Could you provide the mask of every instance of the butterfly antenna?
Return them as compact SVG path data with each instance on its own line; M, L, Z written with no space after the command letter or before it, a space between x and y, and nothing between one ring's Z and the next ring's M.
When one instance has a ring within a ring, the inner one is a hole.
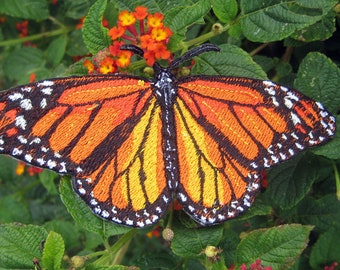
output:
M185 53L179 58L175 59L170 65L168 69L171 70L181 65L186 61L192 59L192 58L201 54L205 52L214 51L220 51L220 48L214 44L206 43L192 49L191 49Z
M140 56L143 57L144 53L144 51L139 47L135 45L129 44L125 44L121 46L120 49L123 50L131 51L131 52Z

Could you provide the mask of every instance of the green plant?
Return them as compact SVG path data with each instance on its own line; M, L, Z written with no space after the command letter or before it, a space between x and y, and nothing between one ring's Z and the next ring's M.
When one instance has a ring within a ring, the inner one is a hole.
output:
M228 269L263 268L268 265L273 269L320 269L325 266L340 261L339 227L340 221L340 183L337 166L339 166L339 133L330 143L307 152L269 171L267 176L268 184L257 198L249 211L238 218L213 227L201 228L180 211L172 212L171 231L162 220L158 227L151 227L140 230L118 226L98 219L74 193L67 177L60 179L53 173L46 171L36 174L29 171L21 175L23 168L14 161L0 156L0 268L11 269L59 269L63 268L110 269L124 269L133 265L146 269ZM69 0L48 2L44 0L4 0L0 5L0 62L0 84L2 89L29 82L33 73L36 80L64 75L84 75L88 72L83 63L89 54L94 54L110 45L109 30L101 24L103 15L109 26L115 25L119 12L123 10L133 10L137 6L145 6L152 12L164 13L164 23L173 33L167 47L173 53L180 53L195 45L208 41L221 47L223 53L207 57L203 55L197 58L190 73L196 74L240 76L273 80L291 86L323 103L335 115L339 114L340 95L338 89L340 85L340 71L335 63L339 62L338 30L339 2L332 0L258 1L237 0L163 1L99 1ZM128 66L129 72L140 73L145 64L142 60ZM158 236L161 230L174 235L172 242L166 242ZM81 30L80 18L88 16Z

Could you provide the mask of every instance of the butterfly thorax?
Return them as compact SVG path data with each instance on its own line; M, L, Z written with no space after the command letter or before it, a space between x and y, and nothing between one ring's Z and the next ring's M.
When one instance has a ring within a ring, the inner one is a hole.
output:
M153 92L157 99L160 106L171 107L173 107L177 94L177 91L175 86L174 88L174 83L176 79L171 73L169 70L158 65L154 66L156 72L153 85Z

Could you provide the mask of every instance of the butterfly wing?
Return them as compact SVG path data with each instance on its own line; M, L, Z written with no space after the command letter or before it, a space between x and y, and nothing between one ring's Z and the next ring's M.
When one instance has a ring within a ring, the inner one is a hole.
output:
M160 109L152 93L149 82L137 77L118 75L95 75L97 76L75 77L48 80L10 89L0 93L0 152L37 166L50 169L62 174L70 174L73 178L73 186L75 190L97 215L115 222L135 226L143 226L155 222L168 207L170 195L165 179L163 158L160 151L161 129Z
M335 127L335 119L318 103L293 90L277 85L272 82L242 78L220 77L200 77L183 78L178 85L178 96L175 108L176 114L177 136L180 176L180 182L178 188L178 198L183 205L186 212L203 225L219 223L235 216L249 208L260 187L261 173L263 169L287 160L305 148L325 142L334 135Z

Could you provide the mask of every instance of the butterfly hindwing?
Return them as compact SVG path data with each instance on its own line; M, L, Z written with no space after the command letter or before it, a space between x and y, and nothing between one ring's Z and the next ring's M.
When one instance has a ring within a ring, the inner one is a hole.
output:
M77 191L84 200L88 203L95 213L102 217L118 223L137 227L141 227L157 222L167 209L171 200L171 193L168 187L166 186L165 171L162 152L160 151L162 139L161 136L161 130L160 107L153 101L146 113L141 117L132 130L126 130L122 129L121 132L127 132L126 137L122 143L118 143L119 147L115 147L117 137L111 135L112 141L105 143L105 148L101 150L105 154L107 150L111 153L100 167L91 173L81 172L74 178L74 185ZM101 155L99 150L97 155ZM93 156L94 161L97 156ZM111 147L107 148L109 144Z
M290 158L308 146L313 146L326 141L335 131L335 120L321 105L293 90L265 81L241 78L199 76L181 79L178 85L178 100L176 106L176 120L178 132L179 166L181 170L178 197L187 212L196 220L202 224L214 224L236 216L250 206L256 193L260 187L261 171Z

